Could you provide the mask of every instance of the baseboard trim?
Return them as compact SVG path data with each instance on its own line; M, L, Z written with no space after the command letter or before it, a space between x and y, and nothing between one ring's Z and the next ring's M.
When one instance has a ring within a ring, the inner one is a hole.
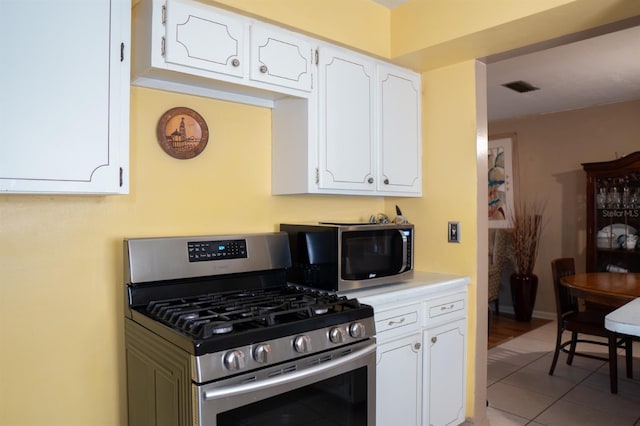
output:
M556 320L556 312L539 311L534 309L532 313L532 317L548 320ZM512 305L499 305L500 313L515 314L514 310Z

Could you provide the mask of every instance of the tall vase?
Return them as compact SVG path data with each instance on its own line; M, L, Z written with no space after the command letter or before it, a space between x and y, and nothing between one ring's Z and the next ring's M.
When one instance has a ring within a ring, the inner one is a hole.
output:
M510 284L515 316L517 321L526 322L530 321L535 303L538 284L538 277L534 274L521 274L513 273L510 278Z

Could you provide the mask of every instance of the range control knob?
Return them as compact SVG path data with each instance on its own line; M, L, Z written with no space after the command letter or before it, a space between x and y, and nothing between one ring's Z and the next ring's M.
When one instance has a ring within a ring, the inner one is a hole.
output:
M233 350L235 351L230 351L225 354L223 360L224 364L227 369L232 371L239 370L245 367L245 356L243 352L238 350Z
M306 335L296 336L293 342L293 346L295 351L299 353L306 353L310 351L311 351L311 340L309 336Z
M341 343L345 340L344 339L343 333L341 329L336 327L329 330L329 338L332 343Z
M253 353L253 357L255 361L259 363L264 364L268 362L271 351L271 346L268 344L260 344L255 347Z
M364 337L365 333L365 327L362 323L358 322L355 322L350 325L348 330L351 337L356 338L360 338Z

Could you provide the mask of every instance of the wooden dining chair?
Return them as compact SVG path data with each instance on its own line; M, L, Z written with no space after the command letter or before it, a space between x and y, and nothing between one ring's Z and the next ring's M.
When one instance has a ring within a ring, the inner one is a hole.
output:
M627 377L632 377L632 337L623 335L619 338L613 333L607 330L604 325L604 317L615 308L606 309L603 305L588 305L580 311L577 298L570 293L568 288L560 284L561 277L575 274L575 264L573 258L558 258L551 261L554 290L556 302L557 322L557 331L556 342L553 360L548 375L553 375L560 351L568 353L567 362L568 366L572 364L574 356L580 356L609 362L610 368L610 383L611 393L617 393L617 373L616 369L617 363L613 357L617 356L617 348L625 348ZM585 343L608 346L608 357L576 351L577 343ZM601 341L578 337L582 335L604 337L607 341ZM571 339L563 342L562 338L565 331L571 332Z

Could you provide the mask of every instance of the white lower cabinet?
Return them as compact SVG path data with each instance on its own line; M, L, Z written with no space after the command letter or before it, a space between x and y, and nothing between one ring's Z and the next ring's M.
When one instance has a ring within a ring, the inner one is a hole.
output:
M424 331L424 352L423 357L424 375L427 389L431 389L424 401L424 419L423 424L434 425L457 425L465 421L464 393L466 370L465 362L466 342L465 322L463 319L429 329Z
M421 376L421 341L422 337L420 333L415 333L390 342L379 344L377 351L377 383L376 392L378 401L385 402L376 406L376 425L419 425L422 389Z
M376 323L377 340L376 397L376 424L380 426L416 425L433 426L458 425L465 421L466 389L466 290L457 285L452 289L433 292L426 286L395 291L386 290L384 294L371 295L371 291L361 296L355 295L361 302L373 306Z

